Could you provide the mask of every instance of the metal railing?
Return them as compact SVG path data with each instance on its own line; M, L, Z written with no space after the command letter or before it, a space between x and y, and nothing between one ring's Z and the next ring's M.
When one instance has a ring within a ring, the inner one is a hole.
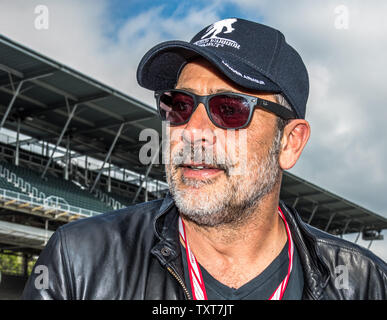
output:
M16 203L20 205L24 204L28 204L29 207L41 208L40 210L44 211L48 211L59 214L62 213L66 213L69 215L77 215L85 217L89 217L101 214L103 212L99 212L92 210L86 209L58 202L53 202L51 199L47 198L44 199L12 191L6 189L0 188L0 198L1 202L13 201L12 204Z

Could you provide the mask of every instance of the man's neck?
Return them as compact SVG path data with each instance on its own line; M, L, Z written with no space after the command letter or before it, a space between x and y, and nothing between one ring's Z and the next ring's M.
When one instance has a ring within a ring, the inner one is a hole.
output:
M266 197L252 213L246 221L242 224L228 226L210 227L205 227L199 226L192 221L184 220L186 233L191 249L199 263L215 278L219 281L231 287L237 288L260 274L279 254L287 241L287 237L284 224L278 213L278 196Z

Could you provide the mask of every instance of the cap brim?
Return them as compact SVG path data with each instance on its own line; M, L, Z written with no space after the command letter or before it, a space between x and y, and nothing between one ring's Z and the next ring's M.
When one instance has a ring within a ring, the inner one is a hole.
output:
M154 91L174 88L181 70L190 59L200 56L207 60L230 80L243 87L252 90L267 92L281 92L281 88L263 74L247 64L234 55L232 56L224 52L215 54L210 50L205 47L201 47L184 41L168 41L155 46L146 53L140 62L137 71L137 81L141 86Z

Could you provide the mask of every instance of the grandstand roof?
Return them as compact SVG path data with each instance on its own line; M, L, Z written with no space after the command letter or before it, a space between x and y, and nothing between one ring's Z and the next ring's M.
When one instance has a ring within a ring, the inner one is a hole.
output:
M103 160L108 152L120 128L124 124L121 134L112 154L111 163L116 166L145 174L148 167L139 162L138 152L144 143L138 141L140 131L145 128L152 128L161 133L161 124L154 109L143 103L95 80L10 40L0 34L0 119L7 115L7 107L14 101L4 126L12 130L16 130L17 124L16 119L21 118L20 132L39 140L54 141L59 138L74 105L78 105L67 131L71 134L71 150ZM367 230L381 230L387 228L387 219L346 200L289 173L285 172L280 196L288 204L297 208L304 220L319 228L336 234L356 232ZM165 180L163 166L152 166L149 176L156 179ZM14 100L15 93L19 93L16 100ZM65 146L64 139L61 146Z
M335 234L344 234L370 230L375 230L379 231L387 228L387 219L341 197L298 177L288 172L284 172L281 190L281 199L290 206L295 206L300 213L303 220L322 230Z
M156 110L141 102L95 80L0 35L0 108L1 120L14 96L18 93L5 122L4 127L16 131L17 125L16 118L21 118L20 132L38 140L55 141L60 135L74 106L78 105L65 133L71 136L71 149L83 155L88 155L103 161L121 126L124 125L112 154L111 163L122 168L126 168L142 173L146 172L147 167L139 162L137 154L143 143L139 143L139 132L145 128L153 128L161 133L161 124L157 117ZM155 166L149 175L162 180L162 172ZM65 147L66 139L62 139L61 146Z

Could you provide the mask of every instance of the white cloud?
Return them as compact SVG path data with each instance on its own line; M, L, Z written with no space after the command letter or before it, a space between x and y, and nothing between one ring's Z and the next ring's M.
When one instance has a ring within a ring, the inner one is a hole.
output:
M139 62L144 53L156 44L163 41L175 39L186 39L191 37L201 28L219 18L213 9L214 3L199 10L190 9L184 17L166 17L162 13L163 6L154 7L127 20L117 29L109 19L107 0L90 0L80 1L74 0L62 1L56 0L48 1L32 0L27 3L20 1L1 0L0 29L3 34L20 43L90 76L151 105L155 104L153 94L147 90L140 88L136 80L136 70ZM42 4L47 6L49 11L49 30L37 30L34 25L34 20L38 16L34 12L35 7ZM108 37L113 29L115 37Z

